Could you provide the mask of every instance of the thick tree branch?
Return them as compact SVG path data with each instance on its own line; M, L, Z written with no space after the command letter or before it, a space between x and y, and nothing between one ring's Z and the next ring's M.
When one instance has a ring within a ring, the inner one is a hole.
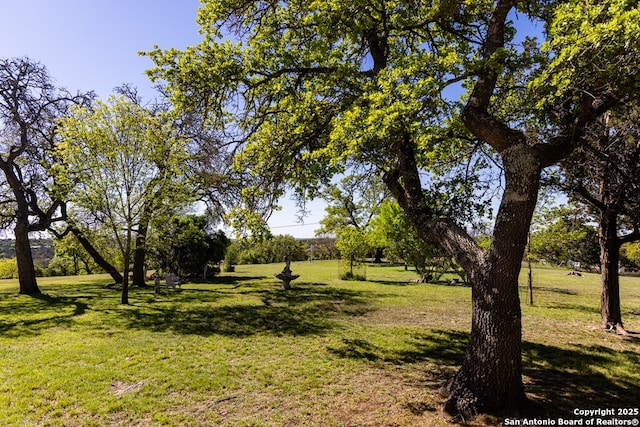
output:
M473 238L461 227L452 220L447 218L438 218L425 200L414 151L409 135L405 134L394 142L394 150L398 163L396 168L387 172L383 178L385 183L408 217L420 237L441 246L468 272L478 265L483 253Z
M590 204L600 211L603 211L607 209L606 204L601 200L594 196L583 186L580 186L573 189L574 192L582 197ZM567 190L571 190L568 187Z
M496 151L501 152L515 144L523 142L525 138L521 132L512 129L497 119L489 113L490 102L496 86L499 75L499 71L504 65L504 59L499 54L499 50L505 46L505 36L506 20L509 13L519 0L498 1L489 23L487 34L482 53L483 64L478 72L476 82L469 98L462 112L462 119L466 126L479 138L490 144Z

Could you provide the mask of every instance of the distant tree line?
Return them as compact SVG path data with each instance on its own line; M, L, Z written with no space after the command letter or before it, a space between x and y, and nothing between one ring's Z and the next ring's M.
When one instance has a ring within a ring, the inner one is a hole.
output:
M322 260L339 259L340 253L336 246L336 238L324 237L301 239L297 239L289 235L276 235L260 239L245 238L237 240L231 243L227 250L225 262L228 265L282 263L285 256L289 256L291 261Z

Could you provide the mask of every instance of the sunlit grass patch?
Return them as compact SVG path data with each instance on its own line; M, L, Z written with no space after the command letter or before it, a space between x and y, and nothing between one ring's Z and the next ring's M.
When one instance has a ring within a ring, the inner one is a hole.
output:
M281 270L281 264L242 266L208 283L186 283L181 291L154 293L152 288L132 289L129 306L120 305L119 290L108 286L107 276L41 279L42 297L18 296L15 281L0 281L0 392L0 418L4 425L99 426L305 425L314 426L368 425L423 426L448 425L439 408L442 402L439 391L461 363L466 349L471 315L469 286L411 283L416 274L399 266L367 265L367 281L342 281L338 261L292 263L293 273L301 275L287 292L273 275ZM596 275L566 276L566 270L538 269L534 270L534 306L523 305L523 355L525 380L530 398L553 414L565 414L579 401L597 407L629 403L638 393L639 343L599 331L599 279ZM623 317L629 330L640 330L640 279L623 278Z

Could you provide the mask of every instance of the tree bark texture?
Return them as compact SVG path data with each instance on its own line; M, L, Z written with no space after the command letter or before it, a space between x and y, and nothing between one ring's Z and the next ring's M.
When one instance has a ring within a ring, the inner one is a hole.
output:
M601 282L602 286L601 293L601 314L602 326L604 329L618 332L624 332L621 316L619 274L619 258L620 242L617 233L618 229L617 222L617 217L618 213L611 209L606 209L601 214L598 233L600 244Z
M526 401L522 380L521 343L521 312L518 288L518 279L525 250L529 228L537 198L540 172L539 163L533 150L525 146L516 146L502 153L505 175L505 189L496 220L492 245L467 271L472 285L472 325L469 344L463 364L449 386L450 396L445 409L453 415L458 415L464 419L472 418L480 413L519 412Z
M129 303L128 294L129 296L129 278L128 280L129 272L129 268L127 265L129 260L129 256L126 256L125 259L124 276L122 284L121 300L121 304L126 305L130 304Z
M123 262L124 266L121 299L121 304L125 305L129 305L129 277L131 257L132 240L132 231L130 227L126 232L126 236L125 238L124 245L120 244L123 254Z
M145 208L136 234L135 243L135 247L133 257L133 266L132 271L133 275L132 286L143 287L146 285L146 273L145 269L146 255L146 240L150 214Z
M122 286L121 299L121 304L125 305L129 305L129 275L130 267L129 269L130 257L130 253L126 252L124 255L124 270Z
M36 295L41 293L37 283L36 274L28 235L29 225L25 218L18 218L14 229L16 258L18 270L19 284L19 294Z
M449 397L444 409L452 415L468 420L483 412L488 413L500 412L515 413L519 412L526 400L522 383L520 303L517 292L517 282L509 284L502 282L504 278L497 272L497 277L474 281L472 292L472 325L469 343L463 364L448 387Z

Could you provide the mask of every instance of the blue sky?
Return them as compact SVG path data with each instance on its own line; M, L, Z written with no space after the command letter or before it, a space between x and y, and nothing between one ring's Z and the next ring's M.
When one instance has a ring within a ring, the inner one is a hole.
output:
M153 86L146 77L145 70L154 65L148 58L139 56L137 52L151 50L155 44L162 48L183 48L200 42L196 17L200 0L0 0L0 57L6 58L26 56L45 65L57 86L64 87L72 92L94 90L100 98L106 98L116 86L129 82L137 87L147 101L155 96ZM305 218L305 225L296 222L296 207L286 197L282 202L284 209L274 214L269 223L275 234L289 234L295 237L312 237L319 221L325 215L323 202L313 202L307 207L311 209L311 215Z
M73 91L94 90L101 97L106 97L114 87L124 83L132 83L139 87L145 95L152 96L151 85L143 72L153 64L148 58L140 57L137 52L152 49L155 44L165 48L174 47L181 48L199 42L200 38L195 21L199 0L116 0L102 1L80 0L0 0L2 11L0 18L0 44L3 57L27 56L44 64L58 85Z

